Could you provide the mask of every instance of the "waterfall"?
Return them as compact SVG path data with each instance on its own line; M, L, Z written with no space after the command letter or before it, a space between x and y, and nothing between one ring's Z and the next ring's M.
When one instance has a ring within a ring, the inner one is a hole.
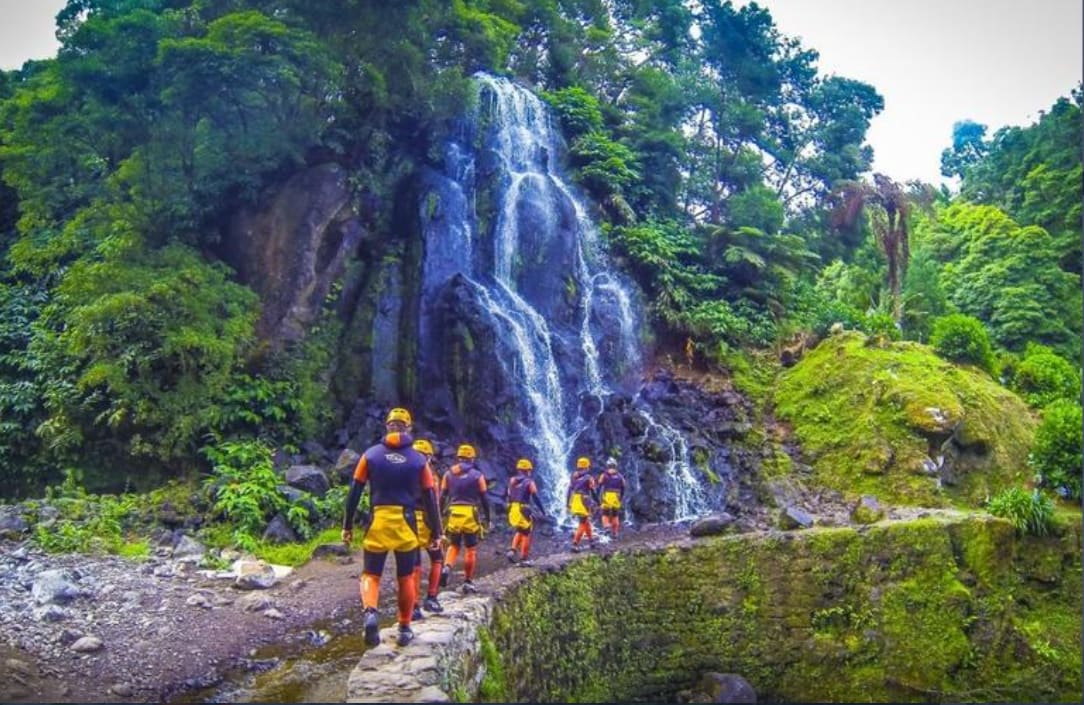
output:
M463 275L471 298L496 338L490 371L504 375L515 389L514 400L497 402L503 422L518 430L524 444L531 448L542 499L548 511L561 520L567 515L564 501L578 438L599 417L607 397L641 373L636 307L617 273L608 268L597 230L575 190L562 177L556 159L562 147L545 104L530 91L503 78L476 73L477 98L474 110L445 149L443 171L432 176L428 203L421 205L425 238L420 329L423 351L440 349L441 331L432 329L438 316L434 302L452 276ZM688 465L688 453L681 435L650 418L651 431L667 439L674 459L667 469L674 481L680 519L704 509L685 484L699 486Z
M666 447L666 477L675 502L675 521L691 519L704 514L710 510L708 499L702 484L696 477L693 471L687 442L684 436L666 425L658 423L647 409L640 405L638 411L647 423L644 434L637 442L643 443L654 434Z

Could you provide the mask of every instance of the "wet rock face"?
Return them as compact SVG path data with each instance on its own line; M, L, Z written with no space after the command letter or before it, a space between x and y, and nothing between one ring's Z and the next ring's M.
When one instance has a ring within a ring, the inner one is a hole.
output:
M233 217L220 254L239 274L240 279L260 295L263 313L258 324L258 335L277 344L304 337L333 281L342 274L345 259L355 250L365 234L364 225L352 210L346 172L336 164L327 164L302 171L286 182L266 207L258 210L243 210Z
M585 436L585 444L597 455L614 454L629 485L627 504L632 520L643 523L674 520L679 503L672 464L680 459L681 449L661 433L658 424L664 424L678 431L685 446L684 455L693 477L701 485L709 511L724 510L738 517L758 505L755 484L758 466L755 459L735 447L734 440L740 440L751 427L747 420L751 413L746 400L730 391L711 392L691 382L676 378L666 369L654 371L635 395L615 395L608 400L594 427Z

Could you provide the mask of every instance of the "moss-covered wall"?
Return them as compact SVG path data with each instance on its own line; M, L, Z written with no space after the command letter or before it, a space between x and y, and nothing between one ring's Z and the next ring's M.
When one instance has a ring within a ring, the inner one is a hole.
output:
M1079 701L1081 693L1081 529L1078 520L1061 526L1058 537L1019 538L1007 521L981 516L971 519L932 517L904 523L883 523L863 529L837 528L764 536L729 536L692 542L660 552L640 551L590 557L510 587L497 603L487 639L492 639L481 695L486 699L545 702L666 701L693 684L705 670L744 675L763 701Z

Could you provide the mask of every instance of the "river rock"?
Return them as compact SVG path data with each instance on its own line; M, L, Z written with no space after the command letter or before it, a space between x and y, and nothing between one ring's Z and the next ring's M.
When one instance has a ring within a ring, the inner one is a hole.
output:
M699 684L699 689L708 695L709 702L716 703L757 703L756 692L748 682L741 675L726 673L713 673L704 674Z
M724 512L710 515L693 522L690 528L690 535L696 537L709 536L723 534L734 521L734 517L728 513Z
M31 591L33 599L40 605L51 603L65 604L80 596L81 592L71 581L71 574L63 570L54 569L41 572L34 581Z

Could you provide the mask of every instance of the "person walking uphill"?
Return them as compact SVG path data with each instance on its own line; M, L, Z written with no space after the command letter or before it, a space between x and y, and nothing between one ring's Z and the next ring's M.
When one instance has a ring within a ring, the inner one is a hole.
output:
M490 507L486 496L487 488L485 477L474 465L476 452L472 445L462 444L457 450L457 461L441 479L441 504L448 516L447 536L450 544L439 584L446 587L452 569L456 564L459 550L465 547L465 555L463 593L477 592L473 579L477 558L477 549L482 533L482 525L479 521L478 510L480 506L483 511L486 529L491 526Z
M422 509L416 509L416 519L418 531L419 545L415 555L415 564L413 576L416 597L412 616L414 620L423 618L422 607L429 612L438 613L444 611L437 598L444 553L438 541L435 547L431 542L434 535ZM432 462L434 450L430 440L418 439L413 442L413 448L422 454L430 465L430 470L435 471ZM422 548L426 550L430 563L430 568L426 596L419 606L421 597ZM419 497L417 507L422 503Z
M608 457L605 463L605 470L599 477L597 481L598 492L601 506L602 522L604 529L608 529L613 539L617 539L620 529L620 518L622 503L626 485L625 480L617 468L617 461L612 457Z
M399 646L407 646L414 636L410 626L415 599L414 566L419 541L414 503L420 498L433 539L433 546L438 546L443 535L432 473L426 457L411 447L412 416L405 408L392 408L384 421L387 432L382 441L366 450L355 468L346 502L341 539L349 546L353 539L354 516L366 484L370 485L371 522L363 542L364 555L360 589L364 612L364 637L367 644L374 646L379 643L378 605L380 582L388 552L395 552L398 595Z
M520 458L516 465L517 474L509 480L506 497L509 506L508 520L515 533L510 547L505 556L512 562L528 568L532 564L528 557L533 526L533 512L530 504L532 499L542 517L547 516L538 494L537 487L532 478L533 464L527 458Z
M590 460L586 457L579 457L576 462L576 467L571 478L566 499L569 513L573 516L578 518L579 523L572 540L572 551L577 553L581 550L579 546L580 542L585 535L589 541L594 542L593 531L590 518L594 505L594 491L595 485L589 471L590 467Z

